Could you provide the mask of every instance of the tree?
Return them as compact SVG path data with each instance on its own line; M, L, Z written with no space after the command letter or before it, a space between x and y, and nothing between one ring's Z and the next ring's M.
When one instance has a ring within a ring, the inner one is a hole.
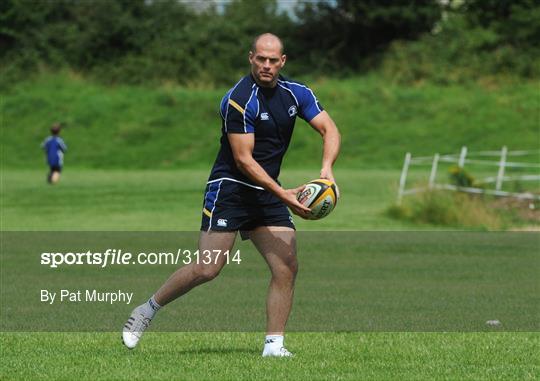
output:
M345 66L356 68L365 58L378 53L386 47L393 39L412 39L432 29L437 21L441 18L442 8L438 2L429 0L338 0L334 2L325 1L301 4L296 13L300 20L300 27L296 37L301 41L299 45L305 49L302 54L310 56L316 65L339 68Z
M527 48L532 48L536 46L540 40L540 2L533 0L465 0L461 8L471 27L479 26L493 31L498 34L499 38L498 43L507 43L516 47Z

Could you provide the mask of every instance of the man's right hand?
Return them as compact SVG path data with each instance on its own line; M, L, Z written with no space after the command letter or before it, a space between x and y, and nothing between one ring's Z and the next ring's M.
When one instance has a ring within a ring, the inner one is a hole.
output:
M280 198L291 210L295 214L306 220L309 215L310 209L304 206L296 199L297 193L304 189L305 185L292 189L284 189L270 177L267 173L253 157L252 155L255 142L254 134L234 134L228 133L228 137L236 164L239 170L258 185Z
M283 190L284 191L281 197L282 201L289 207L294 214L299 216L305 219L309 216L310 209L301 204L297 199L297 194L305 188L305 184L296 188Z

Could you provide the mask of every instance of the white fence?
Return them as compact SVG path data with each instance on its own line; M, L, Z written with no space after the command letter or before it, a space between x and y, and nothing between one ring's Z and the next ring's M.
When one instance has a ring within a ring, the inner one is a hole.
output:
M397 201L400 205L404 196L436 189L441 189L471 193L491 195L505 197L511 197L528 200L540 200L540 195L529 192L511 192L502 190L503 182L516 181L540 181L540 163L521 162L517 160L521 157L535 155L535 160L538 162L540 157L540 150L530 151L508 151L506 145L499 151L483 151L472 153L468 153L467 147L462 147L460 154L449 154L441 155L437 153L432 156L412 157L411 153L406 154L399 184ZM497 175L486 177L477 182L483 185L495 184L493 189L485 187L465 187L436 182L439 163L456 163L459 168L464 168L466 164L485 167L497 167ZM407 178L411 165L431 165L431 170L427 186L406 189ZM535 174L521 174L509 176L504 174L508 168L531 169L535 170ZM488 160L494 157L498 160ZM507 160L513 158L511 162Z

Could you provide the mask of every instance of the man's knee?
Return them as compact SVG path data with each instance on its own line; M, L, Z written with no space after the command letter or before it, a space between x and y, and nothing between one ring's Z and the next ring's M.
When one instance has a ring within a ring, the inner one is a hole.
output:
M298 263L296 255L291 255L279 265L273 269L273 276L282 279L291 280L295 279L298 272Z
M289 270L294 277L297 275L298 271L298 263L296 255L292 255L290 261L288 261L287 265L289 269Z
M212 280L218 276L221 270L221 267L216 265L208 265L200 264L195 266L193 270L197 278L202 282L207 282Z

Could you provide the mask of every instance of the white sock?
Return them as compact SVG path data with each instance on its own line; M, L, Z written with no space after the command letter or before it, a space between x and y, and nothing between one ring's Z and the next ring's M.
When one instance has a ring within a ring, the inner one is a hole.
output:
M140 306L142 311L143 315L148 318L153 319L158 310L162 307L155 301L155 296L152 296L147 302Z
M284 336L282 335L267 335L265 338L265 349L264 347L265 352L268 351L279 351L284 345L283 346L284 340Z

